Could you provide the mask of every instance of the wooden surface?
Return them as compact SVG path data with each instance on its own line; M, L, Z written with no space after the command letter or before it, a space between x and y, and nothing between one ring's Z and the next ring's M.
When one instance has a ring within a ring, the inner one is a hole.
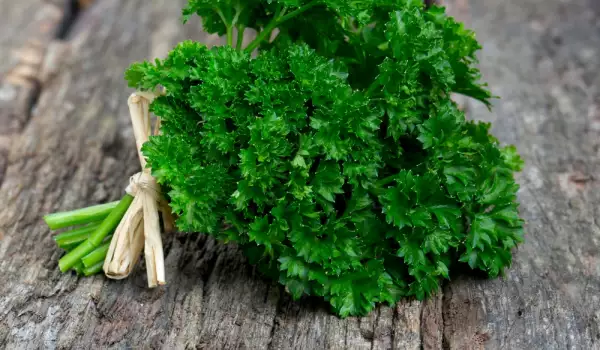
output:
M179 40L189 38L215 43L215 39L203 36L198 25L179 25L179 12L183 0L98 0L83 10L74 12L71 0L0 0L0 238L0 348L15 349L161 348L250 349L600 349L600 16L600 3L595 0L447 0L450 12L476 30L484 46L481 65L485 79L499 97L492 114L476 102L464 101L470 117L494 122L493 132L504 142L515 143L526 160L526 168L518 179L522 187L519 196L527 225L526 242L515 253L515 262L505 278L488 281L462 275L445 285L436 298L423 302L406 299L393 308L381 307L368 317L341 320L329 314L325 306L315 301L293 302L279 288L256 275L233 246L224 246L202 235L181 235L165 237L168 286L148 291L142 266L126 281L109 281L101 276L81 279L58 272L57 263L60 254L40 218L42 214L118 199L130 175L138 170L126 105L127 91L122 77L124 69L134 60L162 56Z

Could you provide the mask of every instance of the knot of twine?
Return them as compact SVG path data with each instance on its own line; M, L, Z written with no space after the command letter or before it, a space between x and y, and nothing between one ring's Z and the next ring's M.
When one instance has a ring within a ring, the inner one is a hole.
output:
M165 276L164 259L158 211L163 212L163 219L166 232L172 228L172 217L169 207L162 197L160 187L152 175L150 168L146 167L146 161L141 152L141 147L149 138L152 133L149 111L149 105L158 93L136 92L129 97L128 103L137 149L142 171L132 176L126 192L135 198L118 225L113 236L103 267L106 276L113 279L123 279L129 275L139 260L143 248L144 252L149 287L155 287L166 283ZM154 133L158 134L160 127L160 120L158 118Z
M160 198L161 196L160 187L157 183L154 177L147 172L146 171L142 171L130 177L130 182L124 191L134 197L141 191L150 191L154 193L156 198Z

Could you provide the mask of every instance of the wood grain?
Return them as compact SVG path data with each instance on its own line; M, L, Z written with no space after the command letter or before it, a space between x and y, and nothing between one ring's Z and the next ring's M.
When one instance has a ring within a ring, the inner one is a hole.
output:
M0 0L0 71L2 75L0 95L0 117L0 191L0 276L0 348L15 349L161 348L166 349L539 349L600 349L600 221L599 161L600 151L600 60L600 6L593 0L447 0L450 11L475 29L484 46L481 65L485 79L501 98L491 113L477 103L465 101L470 117L492 121L500 141L517 144L528 165L519 178L522 213L527 221L527 242L516 251L515 262L505 278L487 281L464 275L454 277L436 297L424 302L404 300L392 308L382 306L365 318L340 319L330 314L324 304L312 299L294 302L275 284L267 282L248 265L234 245L225 246L203 235L171 235L164 237L168 286L148 291L143 266L125 281L107 281L104 277L80 278L59 273L56 263L60 254L40 218L43 213L74 208L119 198L130 174L139 170L125 103L129 92L122 78L124 69L135 60L162 56L178 41L189 38L213 44L217 39L203 35L198 22L181 27L179 13L183 0L98 0L88 3L62 37L60 24L68 21L68 2ZM10 74L22 61L33 67L27 73L38 89L3 95ZM13 57L31 37L42 44L36 59ZM14 118L19 120L17 127L6 127ZM37 14L25 19L23 12Z

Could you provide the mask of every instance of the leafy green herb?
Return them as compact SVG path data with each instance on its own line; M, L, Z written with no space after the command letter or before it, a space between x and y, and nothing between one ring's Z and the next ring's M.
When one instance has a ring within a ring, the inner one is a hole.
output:
M180 231L209 233L225 241L236 241L261 270L280 281L295 298L305 295L319 295L330 302L338 316L365 315L379 302L395 303L401 297L413 295L421 299L436 291L441 278L449 278L451 269L462 262L495 278L511 263L511 249L523 240L523 222L518 216L514 175L523 165L514 147L501 148L485 123L467 121L450 97L451 92L468 95L490 106L491 94L481 82L475 55L480 47L472 32L445 15L443 7L425 8L419 0L369 0L352 2L339 0L191 0L183 12L186 21L196 14L202 18L205 31L227 36L228 45L209 49L197 42L185 41L176 46L166 59L133 64L125 75L131 87L146 91L163 85L168 93L152 102L151 110L162 119L162 134L153 138L142 148L155 177L169 190L168 194ZM259 33L246 48L233 36L242 34L247 27Z

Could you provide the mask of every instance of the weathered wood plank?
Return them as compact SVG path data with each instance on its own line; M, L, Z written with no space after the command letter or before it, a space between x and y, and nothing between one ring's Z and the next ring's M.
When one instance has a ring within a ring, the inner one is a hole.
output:
M517 252L514 266L503 280L483 281L463 276L448 284L438 296L425 302L403 300L395 308L381 307L366 318L341 320L328 313L325 305L309 300L293 303L277 285L263 281L245 262L235 247L222 245L202 235L165 236L166 261L169 283L165 288L147 290L143 267L125 281L108 281L101 277L82 279L59 273L56 264L59 254L40 219L42 213L116 199L120 195L129 175L138 170L126 106L128 92L122 79L123 70L134 60L164 55L179 39L192 38L215 42L201 34L198 25L180 26L179 13L183 1L101 0L84 11L66 38L67 50L57 50L47 69L35 68L42 82L40 98L28 124L28 109L12 101L5 104L24 116L18 133L11 134L9 162L0 190L3 208L0 212L0 270L5 281L0 286L0 348L127 348L144 346L153 348L388 349L448 348L453 349L564 349L592 349L600 347L600 266L598 262L600 198L597 177L600 166L600 107L597 51L600 46L600 8L593 0L449 1L451 11L472 24L484 45L482 68L486 79L501 99L491 114L480 105L466 102L472 117L494 121L494 132L505 142L516 143L527 160L527 168L520 177L523 214L528 221L527 242ZM33 27L25 20L16 24L0 23L0 38L6 30L28 37L50 40L54 34L16 29ZM0 50L1 63L11 49L20 47L11 43L9 50ZM11 110L0 108L0 118L10 117ZM5 65L0 71L9 71L15 65ZM0 0L0 6L11 6L7 0ZM62 13L51 23L60 23Z
M509 270L505 279L486 281L463 277L448 284L444 291L444 334L446 346L456 349L600 349L600 222L597 218L600 211L600 77L600 62L597 57L600 49L600 7L598 1L552 0L505 1L485 0L455 0L449 3L452 12L462 19L468 19L484 46L481 56L482 73L495 93L503 98L495 102L492 114L476 103L469 102L468 108L472 117L492 121L494 133L505 143L516 143L526 162L526 168L519 178L522 213L527 222L526 243L517 250L513 268Z

